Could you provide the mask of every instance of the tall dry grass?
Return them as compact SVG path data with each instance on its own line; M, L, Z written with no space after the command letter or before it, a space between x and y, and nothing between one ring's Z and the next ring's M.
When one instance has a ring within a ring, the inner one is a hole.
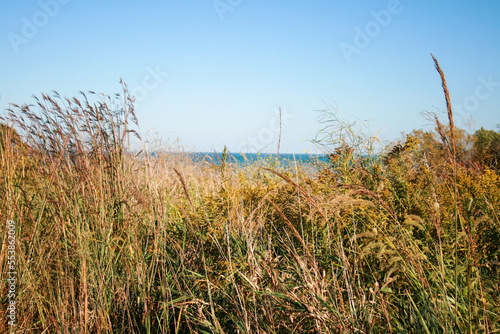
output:
M369 159L358 153L371 147L349 147L353 142L336 143L329 164L312 173L297 165L282 165L278 161L243 167L231 163L226 149L218 164L195 164L185 155L156 149L153 156L146 145L139 154L132 154L128 145L135 121L132 101L125 86L123 94L112 98L96 94L69 99L43 94L33 105L13 106L2 121L10 127L2 127L0 201L0 217L17 222L17 273L16 326L9 329L5 321L0 323L2 332L149 333L398 333L496 332L500 330L499 243L500 176L492 171L472 171L454 161L453 136L442 126L445 145L450 148L449 163L443 166L440 156L425 155L427 149L416 137L408 136L406 141L383 154L383 158ZM2 242L0 264L5 273L7 249ZM6 293L1 294L1 317L5 319ZM6 280L1 280L0 290L7 291ZM6 225L2 224L1 234L5 241Z

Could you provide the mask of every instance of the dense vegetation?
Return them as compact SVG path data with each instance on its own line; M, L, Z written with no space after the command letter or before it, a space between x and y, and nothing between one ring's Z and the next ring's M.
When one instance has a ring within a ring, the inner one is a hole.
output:
M500 133L482 129L471 135L455 127L450 106L447 126L436 119L436 131L415 131L377 157L366 154L374 140L363 140L331 119L322 142L332 158L330 163L311 171L300 165L290 170L274 160L243 168L228 163L223 155L220 164L195 165L188 159L157 149L154 158L147 150L132 156L127 142L135 119L133 104L124 85L124 94L113 98L97 95L68 99L43 94L34 105L13 106L4 117L0 135L0 208L2 245L0 263L2 273L7 272L6 220L14 220L17 227L16 269L18 273L16 307L15 332L220 333L399 333L498 332L500 328L500 188L499 161ZM8 283L1 281L1 330L7 333L6 310Z

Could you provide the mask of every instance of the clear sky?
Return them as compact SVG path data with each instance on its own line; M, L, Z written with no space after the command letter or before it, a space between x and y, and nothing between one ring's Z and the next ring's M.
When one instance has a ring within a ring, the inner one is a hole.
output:
M275 151L278 138L277 111L280 106L284 113L281 152L313 152L311 141L321 127L318 122L319 110L333 104L341 117L364 122L384 140L400 139L401 133L428 126L429 122L420 113L424 111L436 111L444 118L445 103L440 80L429 53L435 55L446 75L458 125L463 125L469 115L474 120L476 128L494 129L500 121L500 1L463 1L393 0L389 1L199 0L121 0L99 1L53 0L27 1L2 1L0 5L0 106L4 109L10 104L32 102L31 95L55 90L68 97L89 90L111 94L120 92L119 78L123 78L138 99L136 111L143 137L158 137L171 142L177 139L190 149L198 151L221 151L225 144L231 152L264 150Z

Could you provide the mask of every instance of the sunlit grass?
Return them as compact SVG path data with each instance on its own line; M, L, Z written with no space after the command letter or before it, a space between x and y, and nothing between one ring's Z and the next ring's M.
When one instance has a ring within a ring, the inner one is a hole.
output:
M170 154L165 148L144 146L141 153L132 154L127 143L135 120L132 102L124 85L124 93L116 99L99 95L69 99L42 95L35 106L14 106L3 120L9 127L1 127L0 217L17 222L17 267L16 332L254 333L406 333L491 332L500 331L499 244L500 177L497 170L470 168L453 159L454 155L431 154L436 145L448 145L447 136L454 132L453 127L437 127L444 142L434 141L430 147L416 134L382 153L380 159L366 159L365 148L339 144L332 148L331 163L315 171L307 170L296 164L282 165L274 158L243 167L229 162L228 155L221 155L221 163L195 163L185 154ZM1 269L6 272L7 247L2 246ZM7 296L3 293L1 315L5 318ZM6 321L1 322L0 328L7 333ZM6 281L2 279L0 287L6 292ZM2 237L6 236L6 224L2 224Z

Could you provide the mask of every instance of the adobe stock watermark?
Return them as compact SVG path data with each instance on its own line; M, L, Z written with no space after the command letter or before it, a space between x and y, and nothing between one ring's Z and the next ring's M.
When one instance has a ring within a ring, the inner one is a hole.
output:
M357 55L361 53L363 49L369 46L373 39L377 37L381 33L383 29L390 25L394 16L400 14L403 10L403 6L399 0L390 0L387 5L386 9L384 9L377 11L371 10L370 14L373 19L366 23L363 28L356 26L354 28L354 33L355 33L352 44L351 43L343 42L340 44L340 48L347 62L351 63L353 55Z
M164 72L160 69L160 65L156 65L156 67L154 70L151 66L147 66L146 69L147 74L144 77L141 85L137 85L131 88L130 91L131 96L135 97L135 102L139 103L145 100L148 94L159 87L159 86L164 80L168 76L168 72Z
M15 222L10 219L7 223L7 243L8 247L7 262L7 272L8 300L7 313L8 323L11 327L15 325L16 315L16 278L17 272L15 271L16 261L16 256L15 249L16 245Z
M240 6L243 1L244 0L214 0L212 4L221 21L224 21L224 15L228 12L233 12L236 7Z
M479 83L476 87L473 94L469 95L463 99L461 103L452 106L456 112L461 115L465 115L464 109L467 113L471 113L478 110L482 101L489 99L494 93L497 87L500 87L500 81L493 81L493 75L489 74L486 78L483 76L479 76L478 79Z
M55 17L59 13L61 4L62 6L70 2L70 0L41 0L37 2L41 10L36 11L30 18L26 17L21 17L22 25L20 33L10 32L6 35L15 53L19 53L21 45L26 44L36 36L42 28L48 24L51 18Z
M268 126L260 130L257 135L249 135L244 142L241 143L238 147L238 152L258 152L277 141L279 137L280 133L280 128L283 129L290 123L290 120L294 119L296 116L292 114L289 114L285 108L281 108L281 116L280 113L280 109L276 108L273 112L273 116L270 120Z

